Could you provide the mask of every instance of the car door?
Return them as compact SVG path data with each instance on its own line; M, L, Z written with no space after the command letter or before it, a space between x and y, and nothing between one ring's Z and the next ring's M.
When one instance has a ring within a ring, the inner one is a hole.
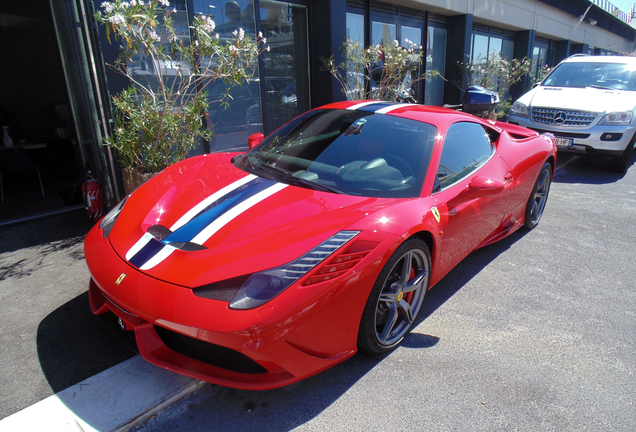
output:
M478 123L462 121L452 124L447 130L437 171L437 179L433 194L436 201L443 233L442 242L442 251L439 264L448 271L472 251L501 226L511 202L512 194L509 186L512 179L510 168L497 154L496 149L497 132Z

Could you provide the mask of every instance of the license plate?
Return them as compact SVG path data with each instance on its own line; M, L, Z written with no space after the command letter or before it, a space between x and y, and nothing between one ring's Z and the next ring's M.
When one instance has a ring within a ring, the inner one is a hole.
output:
M571 147L573 144L573 139L569 138L555 138L555 142L557 146L562 146Z

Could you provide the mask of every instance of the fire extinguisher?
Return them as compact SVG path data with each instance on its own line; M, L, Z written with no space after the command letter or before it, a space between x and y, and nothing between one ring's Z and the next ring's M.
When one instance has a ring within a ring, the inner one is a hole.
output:
M103 202L101 190L99 183L93 178L90 170L88 170L83 184L82 185L82 192L84 199L85 206L88 212L89 217L94 221L99 220L103 214Z

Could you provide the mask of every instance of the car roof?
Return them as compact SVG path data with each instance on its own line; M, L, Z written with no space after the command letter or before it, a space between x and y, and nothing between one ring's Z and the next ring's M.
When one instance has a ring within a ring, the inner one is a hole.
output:
M563 63L571 63L575 62L588 63L592 62L595 63L627 63L636 64L636 57L622 56L591 56L578 54L570 57L563 61Z
M471 121L485 125L501 133L500 128L493 124L470 114L464 112L441 107L416 104L403 104L395 103L396 108L386 114L389 115L418 121L426 123L432 124L438 127L460 120ZM319 109L352 109L354 106L363 104L370 101L346 101L342 102L338 102L319 107ZM372 101L381 104L391 105L393 103L378 101ZM360 109L364 110L366 108L362 107Z

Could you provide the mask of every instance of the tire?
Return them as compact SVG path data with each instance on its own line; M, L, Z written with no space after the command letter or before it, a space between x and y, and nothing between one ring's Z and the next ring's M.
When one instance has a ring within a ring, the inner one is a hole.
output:
M636 135L635 135L621 155L611 160L608 165L608 170L615 173L625 174L631 164L631 160L635 145Z
M426 244L421 239L411 239L402 244L393 254L385 265L374 285L363 312L358 335L358 348L368 353L379 354L387 352L398 346L408 334L414 325L423 303L429 283L430 269L430 252Z
M545 208L547 201L552 178L552 165L547 161L543 166L534 185L526 206L524 226L529 230L534 228L538 225Z

